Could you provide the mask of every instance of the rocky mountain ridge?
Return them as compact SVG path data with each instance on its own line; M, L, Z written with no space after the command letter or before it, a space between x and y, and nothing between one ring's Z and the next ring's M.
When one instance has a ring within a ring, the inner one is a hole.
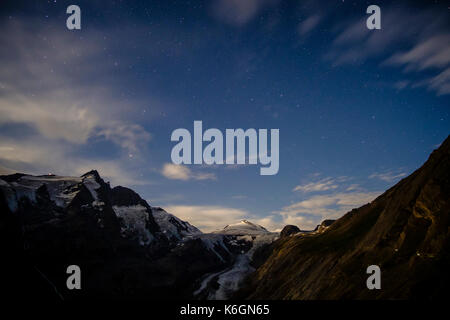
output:
M36 290L44 290L50 298L77 298L77 293L69 291L65 288L66 269L68 265L75 264L85 271L83 297L112 297L116 298L153 297L160 299L177 297L184 298L200 298L199 294L216 297L205 293L211 288L199 290L207 275L232 268L238 257L250 251L258 232L248 235L245 228L236 233L237 229L230 226L223 232L204 234L197 228L160 208L151 206L131 189L119 186L113 188L101 178L97 171L93 170L79 177L71 177L50 175L36 176L17 174L0 177L0 231L4 239L2 243L12 262L3 266L6 273L12 275L11 287L22 294L31 282ZM246 221L244 226L250 227L249 231L268 233L264 228ZM273 235L266 241L272 241Z
M450 266L450 138L446 139L422 167L370 203L351 211L338 220L325 220L312 231L303 231L296 226L286 226L279 235L245 219L211 233L203 233L195 227L158 207L152 207L131 189L119 186L113 188L94 170L79 177L70 177L50 175L32 176L19 173L0 177L0 248L5 258L0 266L3 275L2 290L19 299L94 299L103 298L126 299L222 299L236 298L257 299L393 299L416 298L434 299L444 296L450 280L447 272ZM74 264L80 266L83 273L82 291L71 291L66 288L67 267ZM382 290L368 290L366 286L366 267L374 264L380 266L382 273Z
M450 136L430 156L423 166L388 190L372 202L351 211L329 226L322 226L322 232L299 233L284 237L275 242L267 257L247 281L245 288L238 293L237 297L251 299L440 299L447 297L447 287L450 283L449 273L450 261ZM381 271L381 290L369 290L366 285L367 275L366 270L369 265L378 265Z

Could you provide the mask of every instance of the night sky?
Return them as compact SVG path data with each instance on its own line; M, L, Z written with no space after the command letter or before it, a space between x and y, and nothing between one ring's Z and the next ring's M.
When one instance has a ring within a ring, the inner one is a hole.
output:
M153 206L160 206L207 232L245 217L274 231L286 224L296 224L302 229L312 228L325 218L337 218L347 211L370 201L419 167L450 133L450 9L447 1L361 1L194 0L190 1L2 1L0 7L0 173L19 172L38 174L79 175L96 168L111 184L131 187ZM280 132L280 167L277 176L260 176L259 165L204 165L174 166L169 155L175 143L170 141L172 130L184 127L193 132L193 120L202 120L204 129L251 128L278 128ZM366 7L375 3L381 7L381 30L367 30ZM72 3L81 7L81 30L68 30L66 9Z

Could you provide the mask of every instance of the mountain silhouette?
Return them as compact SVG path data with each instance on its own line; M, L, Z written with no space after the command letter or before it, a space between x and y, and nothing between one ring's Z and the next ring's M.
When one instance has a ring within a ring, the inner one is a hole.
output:
M450 255L449 247L450 205L450 138L447 138L438 149L433 152L423 166L388 190L372 202L351 211L336 221L321 233L301 233L280 239L273 244L271 253L247 281L246 286L236 295L242 298L255 299L437 299L446 297L449 283ZM381 290L369 290L366 285L366 281L369 276L365 271L369 265L378 265L381 271Z

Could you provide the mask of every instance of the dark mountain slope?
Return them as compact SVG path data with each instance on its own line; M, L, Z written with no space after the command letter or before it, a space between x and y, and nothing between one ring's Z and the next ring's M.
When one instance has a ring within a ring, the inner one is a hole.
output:
M274 243L273 252L267 260L247 281L247 285L237 296L252 299L396 299L415 298L436 299L445 297L450 283L450 246L449 242L450 210L450 138L447 138L439 148L433 152L425 164L419 169L370 203L358 209L354 209L330 226L328 230L320 234L301 234L283 238ZM378 265L381 269L381 290L368 290L366 286L366 268L370 265Z
M93 298L123 298L170 299L191 297L195 281L206 273L222 269L232 263L233 256L224 253L218 257L220 246L215 243L206 244L200 240L181 239L200 233L198 229L158 208L153 208L135 192L130 189L122 187L111 188L94 169L80 177L70 177L49 175L37 176L18 174L0 177L0 251L2 256L0 272L3 276L0 292L12 300L16 299L25 300ZM68 290L66 286L66 268L73 264L80 266L82 274L82 290ZM159 223L154 219L156 211Z
M79 177L49 175L37 176L18 174L0 176L0 250L2 257L0 273L4 276L0 289L10 300L43 300L102 299L106 298L123 299L171 299L213 297L220 287L220 282L209 287L208 275L220 274L238 268L244 278L244 271L252 271L245 263L250 261L253 246L258 247L267 242L272 242L277 235L268 232L262 227L247 221L229 226L221 232L204 235L199 229L158 207L152 207L133 190L119 186L113 188L101 178L97 171L93 170ZM74 264L81 268L81 290L69 290L66 285L67 267ZM227 292L235 290L233 286L220 289Z

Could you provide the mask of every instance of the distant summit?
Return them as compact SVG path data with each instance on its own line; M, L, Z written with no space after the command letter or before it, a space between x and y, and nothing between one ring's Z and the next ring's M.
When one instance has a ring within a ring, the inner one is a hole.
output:
M325 221L317 228L317 232L282 238L274 243L272 253L250 278L249 284L242 292L241 297L260 300L279 299L421 299L441 299L448 295L450 258L450 136L430 156L423 166L388 190L373 201L357 209L353 210L334 222L330 220ZM368 290L366 286L366 268L372 264L380 267L382 275L382 290Z
M257 224L256 224L244 219L237 223L228 225L226 226L221 230L214 231L213 233L221 234L234 235L258 235L262 234L269 233L269 231L263 227Z

